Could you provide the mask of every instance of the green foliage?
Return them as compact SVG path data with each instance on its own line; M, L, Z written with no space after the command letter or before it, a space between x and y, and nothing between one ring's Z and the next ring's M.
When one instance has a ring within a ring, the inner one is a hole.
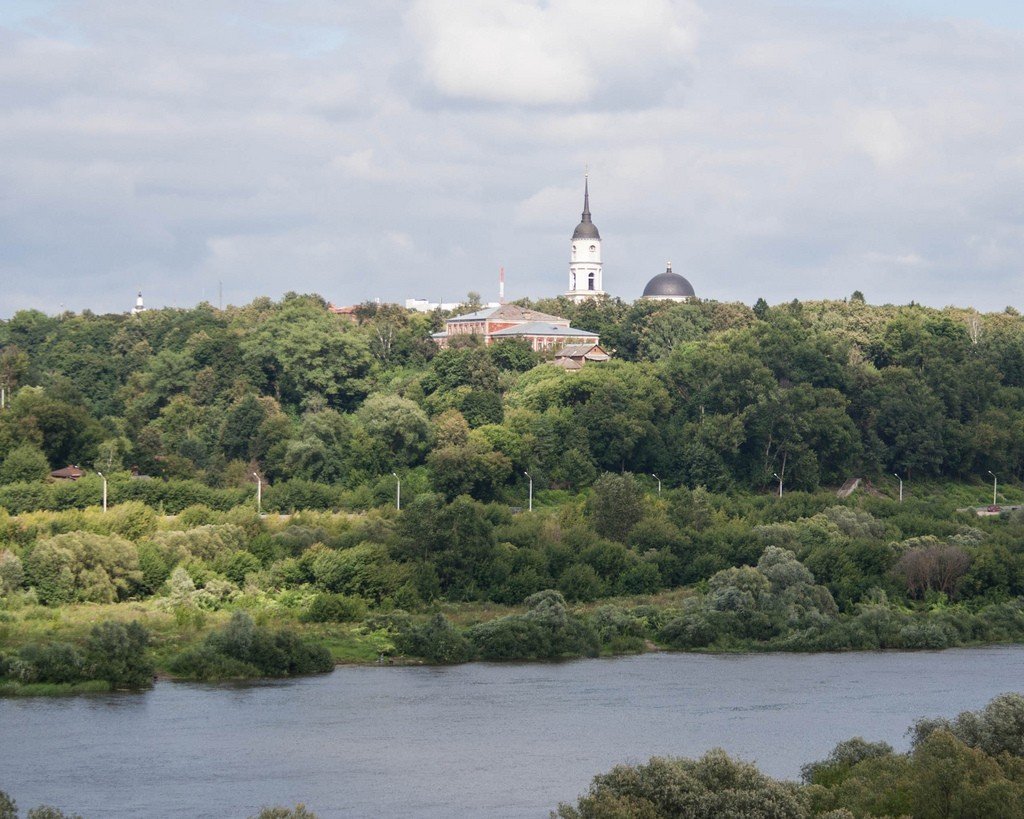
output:
M752 765L733 760L717 748L698 760L653 757L647 764L634 766L620 765L608 773L595 777L588 793L579 799L576 805L561 804L556 815L564 819L601 819L605 817L642 817L652 819L686 816L695 819L717 819L756 816L765 819L804 819L808 814L808 797L798 786L773 780L761 773Z
M597 599L602 593L602 583L596 571L590 565L575 563L566 568L559 577L558 590L570 601L588 602Z
M15 553L5 549L0 549L0 597L7 595L20 588L24 582L25 576L23 562Z
M50 466L45 454L36 446L30 443L25 443L16 447L7 453L0 464L0 483L4 484L37 481L41 480L49 474Z
M828 590L813 583L814 578L790 551L769 545L760 557L757 567L735 567L717 572L708 581L706 595L690 599L681 614L668 621L661 630L660 637L671 646L683 649L704 647L717 642L736 640L766 642L781 639L788 645L805 638L805 634L820 635L833 627L838 610Z
M147 630L137 622L126 624L108 621L92 628L85 649L85 665L89 678L106 680L115 688L139 689L151 685L154 668L146 653L150 638Z
M154 667L147 654L149 635L145 628L135 621L128 625L113 621L105 621L92 628L83 648L61 642L28 643L14 655L0 655L0 677L24 684L48 684L54 686L66 686L92 680L103 680L113 688L139 689L150 686Z
M259 813L249 818L251 819L317 819L317 814L307 809L304 804L300 803L293 808L289 808L280 806L262 808Z
M306 622L350 622L362 620L367 615L367 604L360 598L342 594L320 593L314 598L303 618Z
M969 747L978 749L990 756L996 757L1004 753L1024 759L1024 696L1016 693L1006 693L996 697L981 710L961 712L953 721L941 719L923 719L916 722L911 729L915 748L920 747L935 731L944 730Z
M26 815L26 819L84 819L79 814L68 814L59 809L52 806L42 805L28 811Z
M474 645L454 627L442 614L438 613L425 623L410 626L403 630L396 636L395 645L399 652L411 656L421 658L431 663L444 664L465 662L473 658Z
M597 635L588 623L568 611L565 600L559 592L550 590L536 593L526 599L527 613L520 615L512 615L476 625L469 629L467 636L480 658L485 660L550 659L565 656L596 655L599 647Z
M634 476L628 473L620 475L605 473L594 484L587 502L587 510L595 531L600 535L624 542L632 529L643 517L643 494Z
M772 780L750 765L733 760L717 749L698 760L653 758L643 765L622 765L595 777L588 792L573 805L562 803L554 816L570 819L625 817L784 817L847 819L858 816L983 819L991 816L1024 818L1024 758L1019 754L1024 731L1018 718L1021 707L1019 695L1002 695L980 712L966 712L957 718L959 730L970 734L976 720L987 725L981 734L992 740L991 728L1003 733L987 750L962 738L943 720L921 720L916 724L914 746L908 754L896 754L891 746L855 738L839 743L826 759L803 767L803 785Z
M50 606L77 600L96 602L110 602L126 599L142 584L144 577L139 567L138 551L133 544L116 535L100 535L82 530L58 535L38 542L27 554L25 565L27 584L34 588L41 602Z
M293 632L285 629L275 631L256 625L247 613L235 612L225 627L210 634L200 646L177 655L169 664L170 671L177 675L200 680L255 677L260 676L285 677L326 672L333 668L333 661L329 651L323 645L302 639Z

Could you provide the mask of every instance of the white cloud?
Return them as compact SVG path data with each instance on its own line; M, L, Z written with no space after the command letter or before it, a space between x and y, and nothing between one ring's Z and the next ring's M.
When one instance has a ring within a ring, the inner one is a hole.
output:
M576 107L594 98L603 82L648 81L692 52L696 12L688 3L665 0L548 0L510 0L500 3L477 3L460 0L416 0L406 19L421 54L428 78L443 95L477 101L531 105L561 104Z
M902 125L892 110L874 108L854 111L850 117L850 134L853 145L863 151L880 167L891 167L899 164L907 157L911 150L912 141L907 129Z
M1024 185L1024 34L869 12L840 14L813 3L751 0L696 6L680 1L511 0L502 4L416 0L355 4L316 0L181 0L77 0L0 34L0 317L26 306L126 309L140 285L151 303L193 303L221 279L230 302L290 290L317 291L336 302L493 292L497 267L506 267L509 297L551 295L565 286L569 234L579 218L583 167L590 164L593 216L604 238L605 285L628 300L670 259L703 296L746 301L841 296L861 288L874 301L964 302L994 309L1024 301L1024 219L1019 192Z

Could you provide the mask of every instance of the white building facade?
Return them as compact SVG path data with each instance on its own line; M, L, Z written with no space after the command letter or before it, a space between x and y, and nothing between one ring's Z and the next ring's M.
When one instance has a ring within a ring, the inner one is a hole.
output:
M569 273L569 288L565 295L573 301L581 301L607 295L603 289L602 275L601 238L598 230L592 221L589 205L589 179L585 178L584 208L581 221L574 231L571 242Z

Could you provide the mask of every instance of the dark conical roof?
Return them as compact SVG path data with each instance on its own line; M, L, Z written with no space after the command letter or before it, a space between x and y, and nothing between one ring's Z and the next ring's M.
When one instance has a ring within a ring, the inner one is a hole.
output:
M643 292L643 297L658 297L669 298L695 297L695 292L691 284L682 276L673 272L669 263L665 272L657 275L648 282Z
M600 240L600 236L598 230L591 220L591 215L589 207L589 199L588 180L585 176L585 184L584 207L582 215L582 220L576 228L573 234L573 239L593 239Z

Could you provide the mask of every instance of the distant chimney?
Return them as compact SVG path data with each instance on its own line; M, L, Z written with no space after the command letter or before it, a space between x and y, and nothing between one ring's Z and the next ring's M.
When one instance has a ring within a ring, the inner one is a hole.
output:
M504 269L503 265L500 269L499 278L499 303L504 305L505 301L505 278Z

